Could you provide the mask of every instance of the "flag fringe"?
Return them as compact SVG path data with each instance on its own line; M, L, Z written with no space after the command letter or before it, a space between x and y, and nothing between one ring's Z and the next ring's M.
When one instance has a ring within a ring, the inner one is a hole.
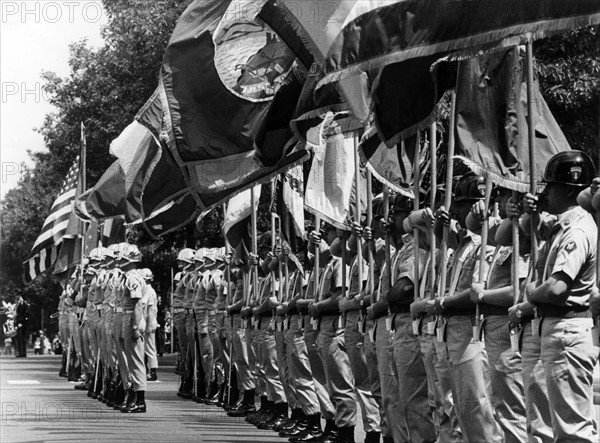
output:
M555 34L579 28L600 24L600 13L589 15L577 16L556 20L543 20L533 23L521 24L466 37L435 44L428 44L424 46L401 50L378 56L352 65L327 74L319 81L315 89L319 89L327 84L337 82L345 78L357 75L363 72L369 72L390 64L402 62L410 59L457 51L465 50L469 48L494 47L498 49L523 44L530 38L536 40L549 37Z
M508 178L488 169L481 165L463 156L458 155L453 157L455 160L459 160L468 168L476 174L485 176L493 181L495 185L511 190L522 193L527 193L530 189L530 184L527 178L522 179L512 178Z

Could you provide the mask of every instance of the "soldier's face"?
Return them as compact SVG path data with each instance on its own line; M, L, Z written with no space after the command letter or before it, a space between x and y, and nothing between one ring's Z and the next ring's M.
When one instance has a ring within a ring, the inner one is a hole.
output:
M451 214L452 218L454 218L462 227L466 227L466 219L475 201L471 200L462 200L460 201L454 202L452 207Z

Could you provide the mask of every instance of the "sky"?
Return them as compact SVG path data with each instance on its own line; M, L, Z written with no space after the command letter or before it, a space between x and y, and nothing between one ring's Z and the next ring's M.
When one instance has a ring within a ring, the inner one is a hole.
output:
M40 75L42 71L52 71L62 77L67 77L69 73L68 59L70 43L86 38L91 47L102 47L101 28L107 21L100 0L64 1L40 0L0 0L0 85L1 89L0 114L0 198L4 198L6 192L16 186L20 177L21 163L31 165L26 150L40 151L45 149L42 136L34 129L42 126L45 115L56 109L48 103Z

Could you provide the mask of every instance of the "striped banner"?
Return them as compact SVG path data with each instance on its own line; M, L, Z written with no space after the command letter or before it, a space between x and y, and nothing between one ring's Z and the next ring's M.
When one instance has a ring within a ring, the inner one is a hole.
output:
M77 188L79 180L80 170L80 159L78 155L69 171L61 188L59 195L52 206L50 213L43 225L41 232L33 246L31 251L24 263L24 281L29 282L33 280L53 266L58 254L59 247L62 242L68 227L71 216L73 203L77 194Z

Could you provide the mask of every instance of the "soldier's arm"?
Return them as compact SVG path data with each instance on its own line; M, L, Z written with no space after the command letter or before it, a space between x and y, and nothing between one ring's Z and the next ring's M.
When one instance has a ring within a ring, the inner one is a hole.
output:
M343 288L339 287L329 294L328 298L325 299L319 302L315 303L317 310L322 313L332 311L338 311L339 301L342 293L342 289Z
M444 300L444 307L447 309L464 309L473 307L475 305L471 299L470 294L470 289L466 289L460 292L456 292L451 296L447 296Z
M551 275L550 277L539 286L534 289L529 291L528 296L530 301L536 303L540 303L555 304L559 305L564 303L567 299L569 295L569 290L573 280L564 272L560 271Z
M407 277L401 277L385 296L389 303L403 305L408 304L412 302L414 297L414 285L411 279Z

